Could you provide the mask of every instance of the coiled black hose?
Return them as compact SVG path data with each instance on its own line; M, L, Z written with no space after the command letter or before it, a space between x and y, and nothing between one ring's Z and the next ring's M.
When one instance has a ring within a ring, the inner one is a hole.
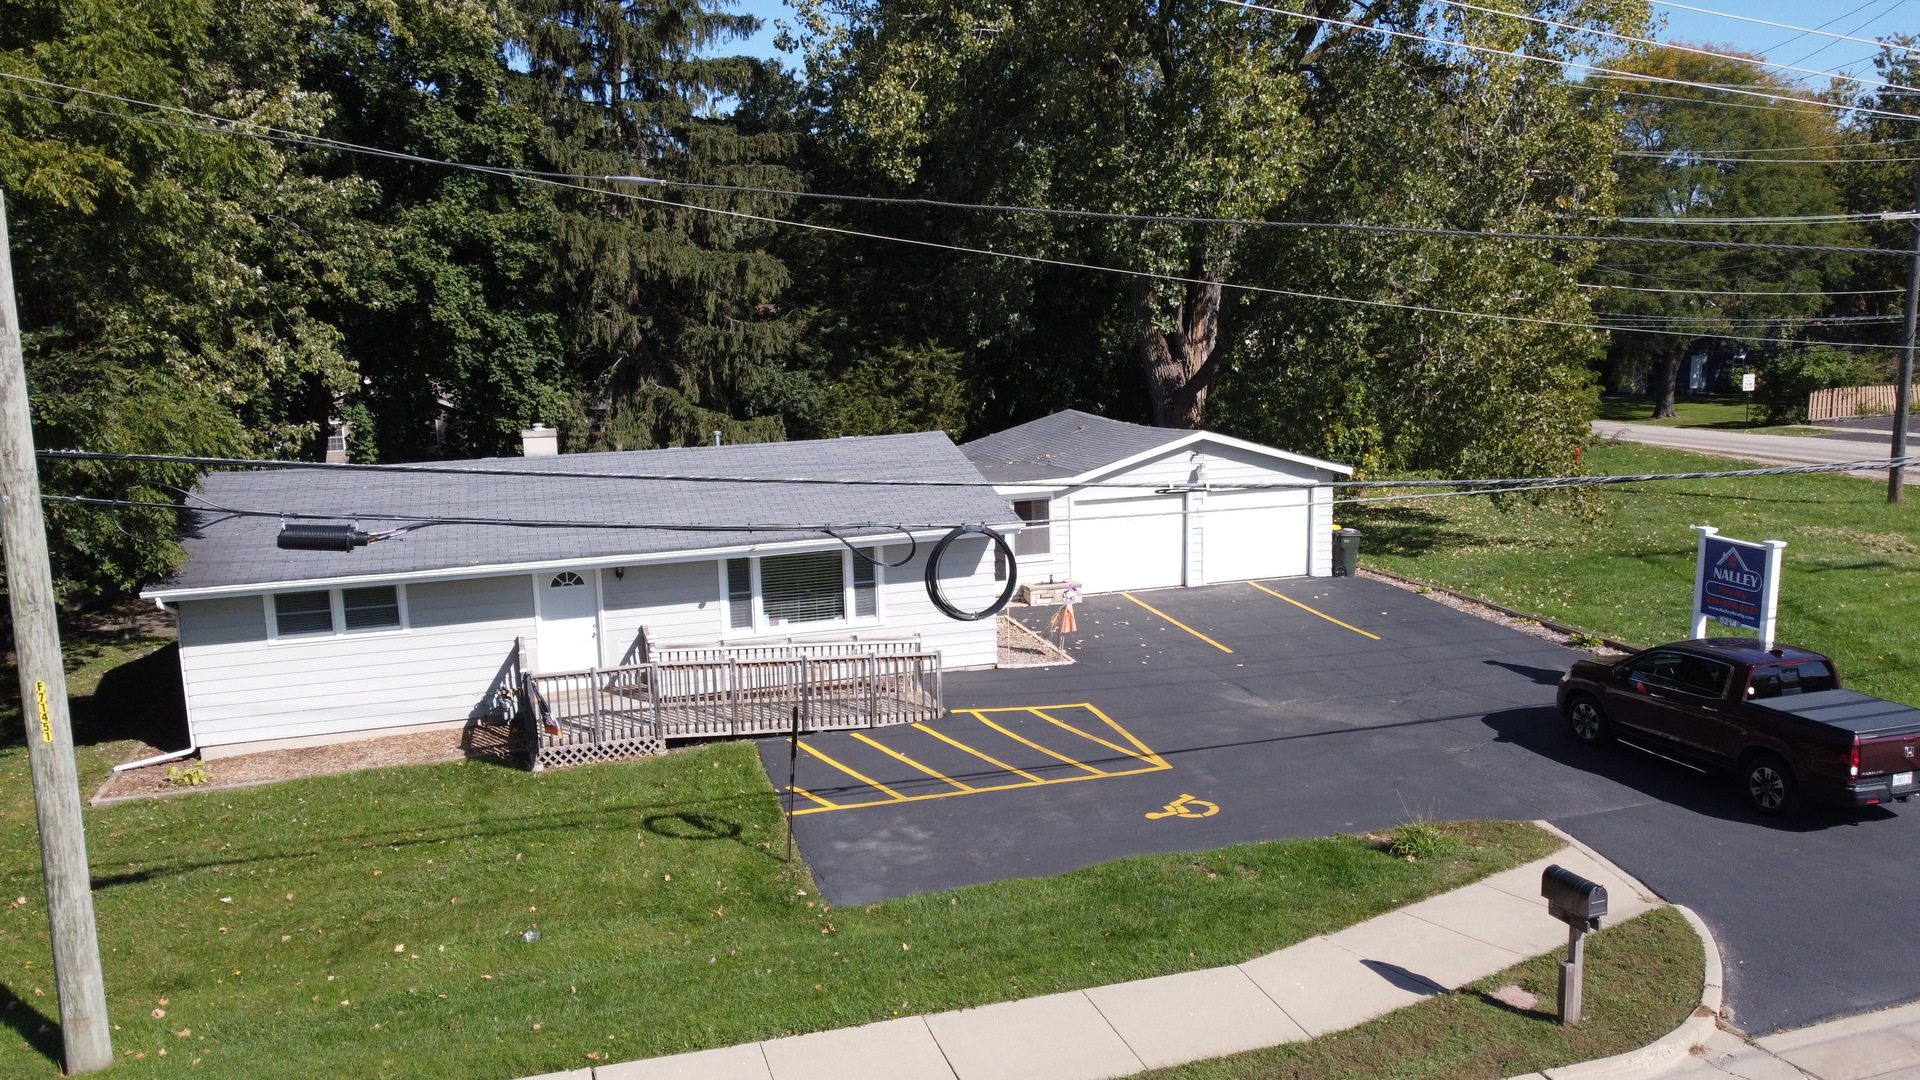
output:
M979 621L996 615L1009 603L1017 587L1017 564L1014 554L1003 535L983 524L958 525L936 543L929 555L926 566L925 577L926 590L930 600L937 609L950 618L961 621ZM943 556L950 544L956 540L971 534L980 534L990 539L998 548L1006 563L1007 569L1006 585L997 600L988 607L977 612L966 612L954 606L942 593L939 586L938 571Z

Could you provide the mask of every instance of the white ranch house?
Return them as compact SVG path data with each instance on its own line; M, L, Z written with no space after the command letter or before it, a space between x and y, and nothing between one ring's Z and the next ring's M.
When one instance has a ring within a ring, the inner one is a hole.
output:
M829 440L435 463L436 472L409 472L405 466L348 471L282 470L214 473L205 479L205 496L216 505L337 516L370 532L443 517L668 526L664 528L512 527L440 523L347 552L280 550L278 519L204 514L177 575L142 594L176 613L190 736L206 758L469 724L490 714L494 692L515 674L518 640L534 674L637 663L643 634L651 645L731 645L849 638L915 639L950 669L995 663L995 623L950 621L931 605L922 582L930 543L961 522L1018 528L1017 520L942 432ZM999 592L986 539L973 537L954 543L940 566L945 595L964 609L985 608ZM920 547L911 561L892 569L853 556L849 543L887 564L908 556L908 534L862 523L904 524ZM808 525L839 525L848 545ZM528 449L540 454L540 433L529 433Z
M1076 581L1090 593L1289 576L1329 576L1332 572L1332 490L1324 484L1351 476L1353 468L1211 432L1148 427L1067 410L964 444L961 449L1028 525L1014 542L1022 582Z

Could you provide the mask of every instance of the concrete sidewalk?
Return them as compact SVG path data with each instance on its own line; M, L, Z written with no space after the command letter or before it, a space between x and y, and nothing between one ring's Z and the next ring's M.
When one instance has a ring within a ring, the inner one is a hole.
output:
M1856 1016L1750 1040L1722 1031L1715 1033L1699 1051L1657 1075L1663 1080L1847 1080L1910 1080L1920 1076L1920 1003Z
M1555 862L1607 886L1613 922L1623 921L1662 903L1650 890L1596 854L1576 844L1542 859L1323 937L1317 937L1242 964L974 1008L557 1074L539 1080L1098 1080L1325 1035L1466 984L1566 944L1566 928L1548 915L1539 893L1542 869Z

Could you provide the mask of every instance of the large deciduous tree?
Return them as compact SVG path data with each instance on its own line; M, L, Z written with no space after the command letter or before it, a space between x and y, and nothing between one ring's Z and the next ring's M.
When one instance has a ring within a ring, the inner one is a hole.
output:
M1635 72L1710 86L1727 85L1780 93L1767 107L1706 88L1621 78L1610 84L1625 124L1624 152L1617 163L1619 211L1627 219L1787 218L1838 213L1841 198L1825 166L1816 163L1843 140L1832 110L1795 102L1796 91L1751 62L1659 48L1633 59ZM1620 245L1610 249L1588 274L1601 316L1632 328L1614 332L1615 364L1646 367L1656 418L1673 416L1681 362L1700 338L1722 335L1790 341L1802 331L1796 320L1819 313L1825 303L1819 292L1850 272L1848 257L1790 252ZM1854 227L1837 223L1700 225L1677 230L1671 226L1627 223L1620 231L1684 239L1841 245L1856 242Z

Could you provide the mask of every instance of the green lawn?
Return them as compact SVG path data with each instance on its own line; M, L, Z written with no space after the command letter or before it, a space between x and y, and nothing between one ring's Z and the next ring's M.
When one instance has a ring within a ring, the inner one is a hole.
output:
M1237 962L1550 853L1559 842L1524 823L1456 823L1445 828L1464 842L1454 854L1409 863L1360 838L1336 837L1120 860L1053 878L1012 881L848 909L826 909L803 867L783 864L779 806L751 745L728 742L645 761L534 774L483 762L396 768L102 807L87 814L109 1000L121 1072L236 1077L515 1077ZM54 1001L25 754L16 743L0 749L0 839L0 1018L15 1036L0 1043L0 1076L57 1076ZM107 740L81 748L88 790L131 744ZM88 662L98 669L127 653L109 648Z
M1622 485L1594 492L1591 504L1552 501L1540 506L1473 496L1376 505L1340 516L1363 531L1363 561L1620 640L1650 645L1687 636L1694 570L1695 524L1711 524L1735 538L1787 540L1780 606L1780 640L1834 655L1849 686L1896 700L1920 702L1920 492L1899 506L1886 505L1884 482L1828 474ZM1602 444L1587 453L1590 472L1620 474L1737 469L1740 463L1643 446Z
M1756 403L1749 409L1746 394L1716 394L1681 397L1676 400L1677 418L1652 419L1653 402L1646 398L1601 400L1596 411L1596 419L1613 421L1657 424L1665 426L1743 429L1767 432L1794 432L1814 430L1794 427L1762 427L1762 411Z
M1539 957L1452 993L1437 996L1364 1025L1315 1040L1207 1061L1147 1074L1155 1080L1494 1080L1621 1053L1646 1045L1677 1027L1699 1003L1703 958L1700 939L1678 913L1662 908L1588 938L1581 1024L1567 1029L1553 1019L1560 953ZM1533 1009L1519 1009L1492 998L1493 991L1515 984L1538 998Z

